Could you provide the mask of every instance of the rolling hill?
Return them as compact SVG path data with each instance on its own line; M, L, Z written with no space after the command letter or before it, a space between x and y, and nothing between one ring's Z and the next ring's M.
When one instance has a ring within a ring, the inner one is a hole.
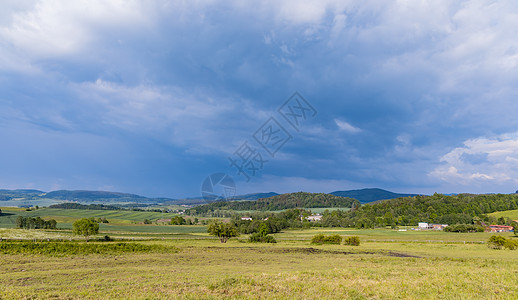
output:
M377 188L365 188L365 189L342 191L336 191L329 194L337 196L353 198L358 200L362 203L367 203L382 200L392 199L404 197L410 197L417 196L417 194L406 194L396 193L381 189Z
M297 192L271 196L273 197L263 198L253 201L244 200L238 201L223 201L215 202L195 207L192 211L196 210L196 213L205 213L218 210L253 211L253 210L270 211L281 210L295 208L327 208L338 207L349 208L354 204L359 206L359 201L355 199L343 197L322 193L317 193Z

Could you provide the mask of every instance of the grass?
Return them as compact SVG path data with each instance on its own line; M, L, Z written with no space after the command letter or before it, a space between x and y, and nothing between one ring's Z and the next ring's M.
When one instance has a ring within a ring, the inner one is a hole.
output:
M503 217L511 218L509 219L513 220L518 220L518 210L509 210L507 211L495 212L488 215L498 218Z
M310 246L309 241L294 241L272 245L250 244L232 240L225 245L213 240L203 241L167 240L144 242L148 245L160 245L180 250L169 253L126 253L118 256L95 254L66 259L45 255L0 255L0 298L10 299L29 298L143 299L170 298L196 299L263 298L297 299L301 298L360 299L376 298L381 299L448 299L452 298L473 299L488 298L517 299L516 272L518 268L518 251L492 250L483 245L471 244L441 245L365 242L358 247L339 245Z
M172 253L179 251L174 247L166 247L162 245L149 245L140 243L112 242L68 242L70 241L59 242L51 241L53 242L11 241L0 242L0 254L32 254L56 256L84 255L97 254L104 254L115 255L125 253L147 253L151 252Z
M161 219L167 219L176 215L171 213L166 213L147 211L117 210L91 210L69 209L45 208L41 208L37 210L27 211L14 208L2 208L3 214L0 218L0 225L14 225L15 223L16 217L20 215L25 217L29 216L34 217L50 218L54 219L60 223L72 223L76 220L82 218L93 218L106 217L111 223L124 224L129 224L143 222L145 218L154 221Z
M338 228L315 228L307 230L288 230L274 235L278 244L246 243L248 236L244 235L225 244L208 235L204 226L141 225L121 222L117 223L101 224L99 238L107 234L111 237L143 240L139 241L91 242L20 242L2 241L0 245L11 245L8 250L0 250L0 299L178 299L301 299L313 298L336 299L350 298L355 299L518 299L516 273L518 269L518 251L489 249L485 243L492 233L450 233L439 231L401 231L386 229L361 230ZM0 229L0 237L32 239L68 239L74 236L67 230L44 231L40 230ZM361 246L309 244L315 234L338 234L343 237L360 236ZM511 233L501 233L504 237L516 239Z

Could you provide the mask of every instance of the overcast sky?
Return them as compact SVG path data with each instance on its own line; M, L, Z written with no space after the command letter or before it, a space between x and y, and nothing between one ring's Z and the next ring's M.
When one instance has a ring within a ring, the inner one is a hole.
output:
M328 192L369 187L378 187L398 192L432 193L481 192L512 193L518 189L518 1L255 1L253 5L243 1L3 1L0 6L0 188L73 189L109 190L175 198L199 195L202 182L210 173L226 173L235 180L238 194L257 192Z

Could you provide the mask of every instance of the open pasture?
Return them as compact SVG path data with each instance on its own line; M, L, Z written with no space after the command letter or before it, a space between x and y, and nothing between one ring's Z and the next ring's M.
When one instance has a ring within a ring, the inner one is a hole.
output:
M40 254L0 254L0 298L11 299L27 298L94 299L154 299L159 298L210 299L245 298L256 299L269 298L284 299L317 298L338 299L348 298L359 299L448 299L452 298L473 299L487 298L516 299L518 295L516 276L518 269L518 251L489 249L485 244L476 242L487 240L488 234L467 235L439 232L403 232L385 229L359 230L322 228L307 230L290 230L276 235L278 244L253 244L246 242L247 235L223 244L201 232L188 235L170 235L163 239L153 239L153 234L125 232L126 237L140 237L149 239L138 242L126 241L151 246L155 244L175 251L73 255L62 257ZM348 235L359 235L363 243L358 247L339 245L311 245L309 239L316 233ZM30 230L28 232L45 232L38 230ZM101 230L99 237L107 233ZM462 239L474 242L463 243ZM512 234L501 234L509 238Z
M179 250L171 253L135 253L104 255L97 254L73 256L62 258L44 255L10 255L0 254L0 298L13 299L25 298L150 299L162 298L211 299L243 298L252 299L269 298L298 299L302 298L355 299L442 299L458 298L467 299L493 298L510 299L518 298L518 288L516 284L516 272L518 268L518 251L492 250L481 244L451 244L447 245L416 243L411 244L367 242L358 247L338 245L315 246L306 241L293 241L271 245L251 244L232 239L228 244L221 244L216 240L166 240L143 242L150 245L161 245Z

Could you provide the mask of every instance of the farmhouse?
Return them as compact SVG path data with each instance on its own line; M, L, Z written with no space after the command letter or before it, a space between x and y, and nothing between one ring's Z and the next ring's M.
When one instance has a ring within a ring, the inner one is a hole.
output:
M514 226L496 225L489 225L489 232L512 232L514 228L512 227Z
M252 221L252 218L250 217L241 217L241 221L242 220Z
M424 222L420 222L419 224L418 222L418 229L421 230L442 230L449 225L447 224L433 224Z
M322 215L318 215L320 214L316 215L308 216L306 219L310 222L321 221L322 217Z

